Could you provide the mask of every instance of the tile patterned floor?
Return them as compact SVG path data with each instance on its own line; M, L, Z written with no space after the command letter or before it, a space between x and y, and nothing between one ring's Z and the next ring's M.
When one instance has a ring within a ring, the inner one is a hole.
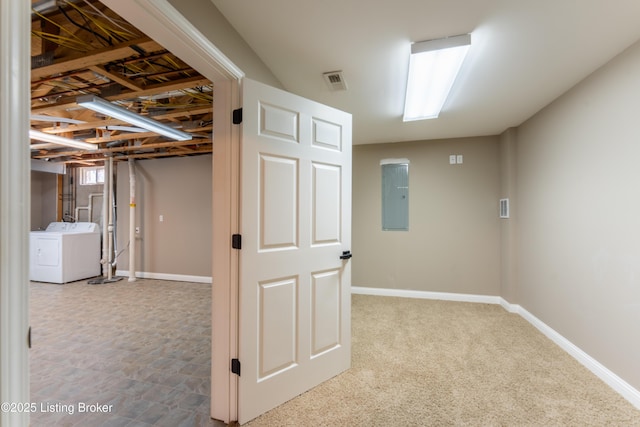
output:
M110 284L90 285L83 281L61 285L31 282L30 317L32 329L32 348L30 352L31 386L31 402L36 404L37 412L31 415L31 426L125 426L129 427L160 426L180 427L221 426L225 424L210 420L211 285L143 279L130 283L126 279Z

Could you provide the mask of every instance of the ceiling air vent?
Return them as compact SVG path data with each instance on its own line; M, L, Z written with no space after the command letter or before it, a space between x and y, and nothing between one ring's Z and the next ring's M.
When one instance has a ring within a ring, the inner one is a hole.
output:
M323 73L323 76L326 83L330 90L335 91L346 90L347 86L343 76L342 71L334 71Z

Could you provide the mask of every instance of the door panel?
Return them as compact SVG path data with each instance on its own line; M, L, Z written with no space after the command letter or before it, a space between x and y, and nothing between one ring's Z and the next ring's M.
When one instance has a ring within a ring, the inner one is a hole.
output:
M298 159L260 154L260 209L259 213L260 221L260 250L295 248L298 242L297 234L298 228Z
M312 346L311 357L313 358L318 356L325 352L337 347L341 342L340 336L341 326L341 290L342 286L339 269L330 271L314 273L312 281Z
M312 204L313 208L312 227L313 232L312 245L329 244L338 244L341 239L341 219L342 215L341 194L342 183L340 166L315 163L312 163Z
M275 106L264 103L260 103L260 115L261 119L260 134L269 137L281 138L293 142L299 142L298 128L299 117L297 113L278 106Z
M258 357L260 368L258 379L260 381L291 367L297 363L297 341L296 316L298 310L297 287L298 281L296 276L279 280L260 283L259 316L259 353Z
M241 159L241 208L240 221L243 246L240 252L239 319L239 357L242 367L238 388L238 419L244 423L338 374L350 367L350 261L339 259L342 252L350 250L351 194L351 115L270 87L245 79L243 83L243 113Z
M343 128L337 123L333 123L314 118L313 121L313 145L319 147L323 147L331 150L342 151Z

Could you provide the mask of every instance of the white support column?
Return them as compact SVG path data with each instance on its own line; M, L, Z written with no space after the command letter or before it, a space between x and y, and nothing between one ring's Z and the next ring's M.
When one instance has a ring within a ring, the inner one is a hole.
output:
M129 240L129 276L128 281L131 282L136 281L135 270L136 246L136 193L135 161L132 157L128 159L129 173L130 193L129 197L130 199Z
M102 237L102 258L101 258L103 278L108 278L110 269L109 262L110 258L109 249L109 213L111 209L110 200L109 183L111 179L111 172L109 168L110 164L107 158L104 162L103 202L102 219L103 236Z
M28 134L30 106L30 2L10 0L0 0L0 82L0 289L0 403L29 402L28 316L29 274L30 187L30 142ZM29 426L29 414L25 412L10 412L2 410L0 414L0 427Z
M113 169L113 156L108 156L108 172L109 176L108 183L106 182L109 194L108 195L108 207L109 207L107 216L108 220L107 224L108 236L107 249L108 247L107 263L108 267L107 272L107 280L111 280L113 275L114 249L114 226L113 219L114 221L113 211L114 207L113 188L113 176L114 178Z

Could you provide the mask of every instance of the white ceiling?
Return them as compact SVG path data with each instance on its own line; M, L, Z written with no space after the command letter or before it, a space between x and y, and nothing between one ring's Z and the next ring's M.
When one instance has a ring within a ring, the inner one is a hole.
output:
M211 0L259 56L288 91L335 107L353 114L353 142L359 144L487 135L495 135L520 124L640 38L640 0L280 0ZM448 100L439 119L403 123L402 117L410 43L463 33L472 33L472 46ZM330 92L323 79L322 72L342 70L348 86L348 91Z

